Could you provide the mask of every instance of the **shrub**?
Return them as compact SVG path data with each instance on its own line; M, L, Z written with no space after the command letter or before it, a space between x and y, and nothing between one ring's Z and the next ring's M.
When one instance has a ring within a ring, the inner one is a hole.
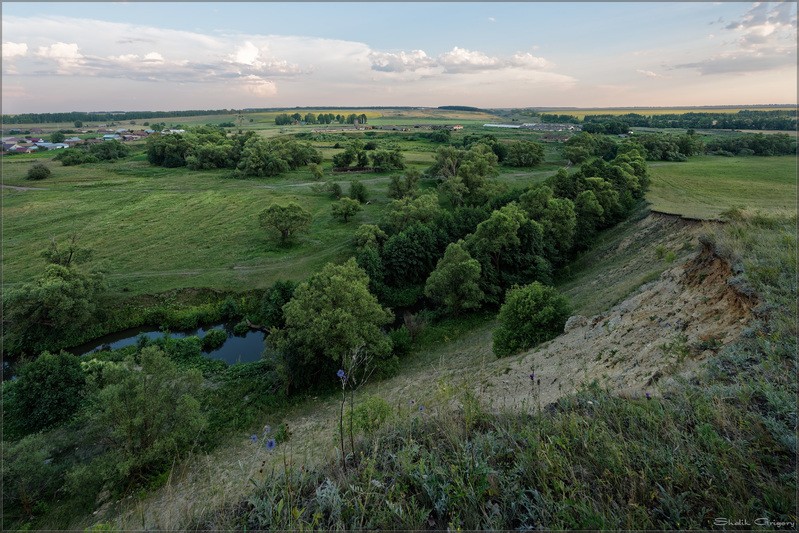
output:
M413 340L411 334L406 326L403 325L397 329L391 330L388 335L392 342L394 355L400 357L406 355L411 351Z
M570 306L565 296L561 295L556 289L535 282L529 285L512 289L506 295L506 300L499 313L499 326L494 332L494 351L497 356L506 356L553 338L560 334L570 313Z
M205 335L202 339L202 346L204 351L211 351L220 348L224 344L227 339L227 333L222 329L216 328L207 331Z
M235 335L240 336L244 336L248 333L250 329L248 323L245 321L241 321L234 325L233 331Z
M345 223L358 212L362 209L360 204L358 201L351 198L344 197L339 199L336 203L331 206L331 209L333 217L338 219Z
M367 434L372 434L382 426L386 420L390 418L392 411L391 406L383 399L377 396L367 396L353 409L345 415L345 420L352 420L352 429L355 431L362 431Z
M51 176L51 171L48 166L42 163L35 163L28 169L27 176L27 180L40 180L48 178Z

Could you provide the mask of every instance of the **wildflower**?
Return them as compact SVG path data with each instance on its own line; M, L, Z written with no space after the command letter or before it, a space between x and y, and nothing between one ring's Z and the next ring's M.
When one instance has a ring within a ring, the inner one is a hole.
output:
M344 370L343 369L339 369L337 372L337 377L343 381L346 379L346 375Z
M258 436L256 434L252 434L250 437L251 442L256 443L258 440Z
M651 398L651 396L649 392L646 392L645 395L647 400L650 400Z
M411 406L415 405L415 400L413 399L412 398L409 402L409 403Z
M532 372L529 377L530 377L530 380L534 382L535 380L535 372Z
M265 435L270 433L271 431L271 426L267 425L265 425L263 429L263 434Z
M425 407L422 405L419 406L419 411L422 412L425 410Z
M267 450L273 450L276 446L276 441L273 439L268 439L265 445Z

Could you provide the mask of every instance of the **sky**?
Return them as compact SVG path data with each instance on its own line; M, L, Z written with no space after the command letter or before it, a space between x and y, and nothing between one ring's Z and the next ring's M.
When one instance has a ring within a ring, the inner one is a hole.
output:
M487 108L530 107L595 107L795 104L797 100L797 10L795 2L648 2L520 3L474 2L230 3L198 2L52 3L2 2L2 113L9 114L31 112L211 109L330 106L420 106L463 105Z

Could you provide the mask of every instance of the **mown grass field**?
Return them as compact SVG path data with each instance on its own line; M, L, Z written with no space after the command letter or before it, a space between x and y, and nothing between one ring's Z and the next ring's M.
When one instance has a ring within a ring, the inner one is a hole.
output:
M734 207L749 211L759 211L770 214L785 214L796 213L797 191L797 158L792 156L770 157L739 157L697 156L686 162L650 163L651 184L647 196L653 210L666 213L701 219L716 219L723 212Z

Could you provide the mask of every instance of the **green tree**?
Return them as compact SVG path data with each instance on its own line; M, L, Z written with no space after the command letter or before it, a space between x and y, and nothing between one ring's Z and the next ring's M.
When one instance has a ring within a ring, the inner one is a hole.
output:
M355 230L354 241L355 249L370 248L380 249L388 237L386 233L382 229L375 225L369 224L362 224Z
M555 337L560 334L571 311L568 300L555 289L537 282L528 285L515 288L509 291L499 313L498 320L499 324L493 335L493 351L499 357L513 354Z
M510 166L517 167L532 167L536 166L542 162L544 158L544 150L541 144L531 141L520 141L509 144L508 148L508 152L506 157L504 163Z
M361 204L356 200L344 196L331 206L331 209L333 217L338 219L345 223L362 209Z
M50 168L46 165L42 163L37 162L32 165L28 170L26 176L27 180L40 180L45 179L50 177L51 173Z
M65 423L74 415L82 403L86 381L79 358L66 352L55 354L43 352L38 358L20 368L14 389L10 412L13 425L19 427L25 433L30 433Z
M288 162L277 155L267 141L257 136L253 136L246 141L242 149L240 161L237 166L238 171L242 176L263 177L276 176L288 171L290 167Z
M4 332L5 350L9 353L25 350L36 352L75 336L79 332L94 321L100 308L99 301L106 288L103 272L96 270L84 272L77 269L56 264L50 264L45 267L44 274L33 282L24 284L20 287L6 291L3 296Z
M77 128L82 128L83 126L83 122L79 120L75 120L77 121L74 121L74 127Z
M64 133L59 131L56 131L50 135L50 142L55 143L62 143L65 139L66 137Z
M95 408L89 417L94 430L110 447L116 457L113 469L102 473L113 481L130 480L169 466L177 455L187 450L207 424L198 399L203 378L199 370L182 371L157 347L149 346L142 349L136 360L131 357L122 364L114 366L109 372L109 384L97 392L92 404Z
M328 264L320 271L298 286L291 301L284 306L286 327L274 334L276 347L282 356L283 370L286 375L290 389L299 385L296 381L300 375L305 385L314 381L308 378L322 376L326 380L335 379L335 369L352 367L351 358L356 355L369 358L378 365L387 361L391 353L391 342L381 328L393 319L391 313L381 307L376 298L368 290L369 279L353 258L341 265Z
M418 191L418 182L421 177L421 173L415 169L408 169L403 176L395 175L390 176L390 180L387 194L389 198L400 199L408 196L412 197L417 195Z
M52 237L49 247L41 253L42 257L49 263L61 265L65 267L86 262L91 259L93 252L91 249L84 247L79 244L79 234L73 233L67 238L66 242L59 243L54 236Z
M259 216L259 220L262 227L276 230L280 235L280 243L285 244L298 232L308 228L312 220L311 214L297 204L293 202L285 206L273 204L262 211Z
M368 192L366 186L361 182L357 180L352 180L350 183L350 188L349 197L357 201L362 204L367 202L368 198Z
M593 191L588 190L580 193L575 202L574 206L576 217L575 246L580 249L584 249L588 247L601 224L604 210L597 199Z
M429 298L445 307L448 312L458 314L464 310L478 307L485 296L479 285L481 269L479 262L471 257L464 247L462 242L449 244L442 259L438 261L436 268L430 275L425 285L425 295Z
M415 198L407 196L389 203L388 222L396 231L400 231L417 222L426 223L430 222L442 211L439 205L437 196L434 193L430 194L424 194Z
M308 165L314 179L319 180L324 177L324 172L323 168L320 164L312 163Z
M577 222L574 204L571 200L563 198L550 198L541 221L544 229L544 239L548 246L553 263L564 262L573 245Z
M278 280L265 292L262 298L260 307L259 316L260 323L267 328L275 328L279 329L285 327L285 319L283 306L290 301L297 287L297 283L289 280Z
M541 220L546 210L549 201L553 195L552 189L548 186L539 184L529 189L519 197L519 203L522 208L530 219L535 220Z

